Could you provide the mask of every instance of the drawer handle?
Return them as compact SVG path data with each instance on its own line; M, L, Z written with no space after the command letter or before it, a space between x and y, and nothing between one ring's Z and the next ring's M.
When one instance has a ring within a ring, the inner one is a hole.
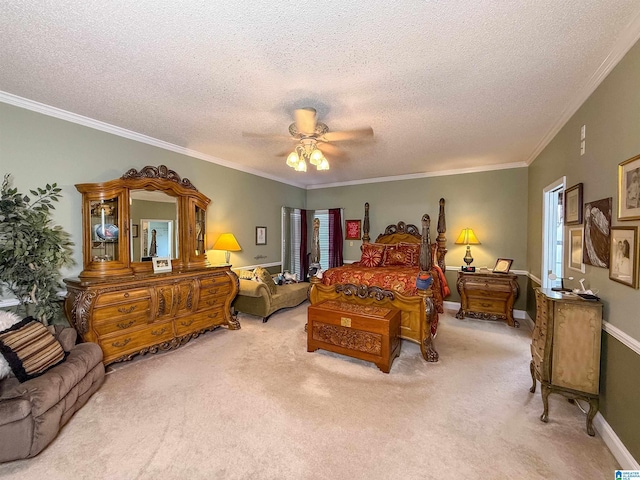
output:
M128 314L132 312L136 309L136 305L133 305L129 307L119 307L117 311L123 314Z
M164 334L166 332L166 328L164 327L160 330L154 330L150 333L152 333L152 335L157 336Z
M480 305L483 307L489 307L493 305L489 303L488 303L481 303Z
M117 327L121 329L125 329L131 326L136 322L132 320L126 323L119 323L118 322Z
M217 317L219 312L215 312L215 313L208 314L208 317L211 318L215 318Z
M209 289L208 292L210 294L214 294L218 293L219 288L214 288L216 289Z
M128 338L122 341L113 342L111 346L116 347L120 348L126 346L131 340L131 338Z
M195 320L191 319L187 321L181 321L180 324L185 327L187 327L191 325L194 321Z
M127 292L125 292L123 296L125 297L123 298L129 298L130 294Z
M212 306L216 305L218 302L218 300L217 299L206 301L207 305Z

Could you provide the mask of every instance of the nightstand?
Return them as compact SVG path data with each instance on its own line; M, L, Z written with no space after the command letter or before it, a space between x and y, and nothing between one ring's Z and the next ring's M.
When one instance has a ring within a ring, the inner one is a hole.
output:
M461 300L461 306L455 318L461 319L468 317L480 319L505 320L509 326L519 327L519 323L513 318L513 305L519 293L519 287L517 281L517 275L509 273L476 272L458 272L457 287Z

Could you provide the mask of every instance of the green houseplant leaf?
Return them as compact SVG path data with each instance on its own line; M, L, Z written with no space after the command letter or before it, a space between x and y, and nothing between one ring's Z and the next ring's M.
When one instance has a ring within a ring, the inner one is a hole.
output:
M22 194L10 186L10 174L5 174L0 191L0 288L13 294L20 303L18 310L25 315L31 315L46 325L59 314L60 304L57 293L61 288L60 268L73 265L71 236L59 226L53 224L50 210L54 209L52 202L57 202L61 196L61 189L57 188L57 184L47 184L45 188L30 191L31 197Z

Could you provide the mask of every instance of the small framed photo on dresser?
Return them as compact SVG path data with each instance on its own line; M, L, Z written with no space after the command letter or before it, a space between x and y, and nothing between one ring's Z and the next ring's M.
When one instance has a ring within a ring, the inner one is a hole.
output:
M513 260L511 259L498 258L496 262L496 264L493 270L494 273L509 273Z

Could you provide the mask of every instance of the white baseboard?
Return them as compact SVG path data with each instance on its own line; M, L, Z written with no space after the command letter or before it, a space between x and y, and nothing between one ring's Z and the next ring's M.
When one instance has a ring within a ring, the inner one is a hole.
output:
M615 458L623 469L628 470L640 470L640 465L633 457L611 427L606 421L599 411L594 418L593 425Z

